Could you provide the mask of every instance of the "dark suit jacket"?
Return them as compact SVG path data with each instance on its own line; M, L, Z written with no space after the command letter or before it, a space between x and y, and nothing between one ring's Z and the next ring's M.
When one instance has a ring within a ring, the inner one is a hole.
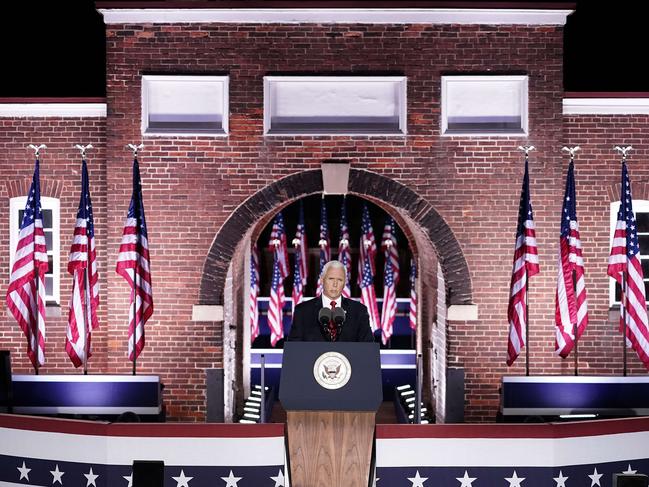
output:
M322 299L318 297L295 306L291 330L288 339L290 341L327 341L324 331L318 320L318 314L322 307ZM342 297L341 307L346 311L346 316L337 341L348 342L373 342L374 338L369 323L369 317L367 309L364 304Z

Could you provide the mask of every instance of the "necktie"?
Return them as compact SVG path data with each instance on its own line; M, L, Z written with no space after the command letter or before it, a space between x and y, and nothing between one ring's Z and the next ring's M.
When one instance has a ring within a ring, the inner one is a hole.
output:
M331 319L329 323L329 333L331 338L331 342L336 341L337 335L337 329L334 321ZM332 313L334 309L336 305L336 304L335 300L331 302L331 305Z

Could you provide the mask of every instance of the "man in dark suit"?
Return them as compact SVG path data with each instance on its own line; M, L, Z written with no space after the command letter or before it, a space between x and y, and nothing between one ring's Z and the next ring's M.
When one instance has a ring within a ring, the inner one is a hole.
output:
M374 338L369 323L369 317L367 309L364 305L356 301L346 298L341 295L347 279L345 267L340 261L330 261L324 266L321 278L323 292L321 296L298 304L294 309L292 326L288 339L290 341L333 341L356 342L373 342ZM323 325L318 321L320 310L325 307L332 309L340 306L345 312L342 326L336 326L333 322Z

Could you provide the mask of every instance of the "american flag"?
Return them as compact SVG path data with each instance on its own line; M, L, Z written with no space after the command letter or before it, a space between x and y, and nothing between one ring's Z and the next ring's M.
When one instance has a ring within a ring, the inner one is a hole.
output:
M366 204L363 204L361 228L362 233L361 238L361 243L359 251L361 255L365 254L369 257L372 273L374 275L376 271L375 266L375 258L377 251L377 247L375 237L373 233L369 211ZM359 261L359 269L361 268Z
M295 247L293 280L292 299L293 310L302 300L305 281L304 279L303 272L305 272L305 258L306 251L305 249L306 241L303 210L301 201L298 219L298 223L295 237L292 242Z
M325 264L331 260L331 253L328 223L326 203L323 195L321 202L320 225L320 236L318 244L320 249L319 272L318 285L316 295L322 295L322 283L320 279Z
M271 333L271 344L274 348L278 341L284 338L283 323L283 318L284 290L283 281L280 270L280 266L277 258L274 258L273 270L270 294L270 299L268 311L268 323Z
M376 252L376 245L368 209L365 204L363 207L361 227L359 269L359 284L361 288L361 303L367 307L369 312L369 320L372 331L376 331L380 323L375 291L374 286L374 259Z
M73 364L77 367L87 362L91 355L91 332L99 326L97 312L99 301L99 292L93 211L89 188L89 179L86 161L82 160L81 194L68 265L68 272L73 275L73 285L72 294L69 305L68 324L65 348Z
M116 267L116 272L127 281L131 289L129 312L128 347L129 360L134 361L144 348L145 342L144 325L153 313L153 305L149 250L147 232L141 186L140 174L138 161L134 158L133 169L133 187L132 196L125 224ZM134 333L136 344L135 350L133 349Z
M620 323L620 331L624 330L626 325L626 338L647 369L649 369L649 333L643 276L637 232L637 225L633 211L631 188L627 170L626 162L622 162L622 169L621 198L608 266L608 275L612 277L621 285L622 289Z
M15 318L27 339L27 354L36 369L45 362L44 354L45 346L45 290L44 277L48 269L48 261L46 243L43 227L43 217L40 198L39 160L37 159L20 229L18 242L6 297L6 303L10 312Z
M567 357L574 346L575 341L580 338L588 323L587 300L584 271L584 264L576 210L576 195L574 173L574 164L571 160L568 170L564 200L561 218L560 248L556 297L555 304L555 317L556 331L555 352L563 358ZM575 339L575 328L577 332Z
M511 366L525 345L527 321L527 279L539 272L539 267L532 207L530 200L528 161L526 156L524 176L519 207L517 232L510 291L510 297L508 310L509 330L507 360L507 365Z
M417 293L416 286L417 270L414 258L411 262L411 267L409 279L410 281L410 298L409 321L409 325L412 330L416 330L417 326Z
M300 256L299 255L300 251L299 247L296 247L296 251L293 276L292 301L292 307L294 311L295 306L301 302L303 298L303 293L304 287L302 283L301 271L299 261Z
M344 198L343 199L341 210L340 231L338 255L338 259L346 268L347 279L341 295L347 298L351 298L350 284L352 260L350 250L350 239L346 213L346 202Z
M280 211L274 219L268 246L269 250L273 252L279 264L280 273L282 281L289 276L289 263L286 232L282 212Z
M393 217L388 217L384 227L384 231L382 237L382 247L385 256L384 277L384 294L381 318L382 341L385 346L393 333L393 325L396 315L396 289L399 279L399 259L396 235L395 223Z
M257 300L259 295L259 253L256 241L251 247L250 266L250 322L251 344L259 335L259 319L258 304Z
M302 280L302 284L304 287L307 283L307 278L308 266L307 261L308 255L308 246L306 238L306 228L305 226L303 202L301 200L299 204L298 223L295 238L292 244L296 245L296 238L299 244L300 252L299 266L300 264L300 273Z

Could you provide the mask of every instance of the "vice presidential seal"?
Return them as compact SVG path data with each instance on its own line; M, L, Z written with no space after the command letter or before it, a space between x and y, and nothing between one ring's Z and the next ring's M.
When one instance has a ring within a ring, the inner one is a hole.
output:
M332 390L341 388L347 384L351 376L351 366L349 360L343 355L337 352L326 352L317 358L314 365L313 372L316 382L324 388Z

